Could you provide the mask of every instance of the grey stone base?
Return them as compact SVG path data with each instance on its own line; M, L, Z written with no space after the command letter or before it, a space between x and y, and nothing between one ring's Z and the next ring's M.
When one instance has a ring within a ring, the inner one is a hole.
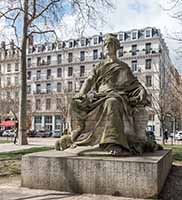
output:
M112 157L97 151L88 153L91 150L84 151L84 147L73 152L67 151L62 152L56 151L51 151L31 154L23 157L22 162L22 186L37 189L46 189L64 191L78 193L85 193L102 194L117 195L136 198L145 198L157 196L161 190L171 167L172 159L172 155L170 150L165 150L136 157ZM86 152L84 155L83 151Z

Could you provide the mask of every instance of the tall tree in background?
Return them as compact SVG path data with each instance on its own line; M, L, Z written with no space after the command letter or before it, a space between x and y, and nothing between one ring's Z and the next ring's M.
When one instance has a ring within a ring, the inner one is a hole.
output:
M87 26L88 24L96 28L97 22L103 19L103 11L106 12L106 8L109 9L113 8L113 5L110 0L45 0L2 0L0 3L0 18L6 25L13 29L14 33L14 36L16 36L16 43L17 47L21 52L21 58L20 62L21 66L20 70L21 76L20 92L19 107L19 144L23 145L27 144L26 129L27 105L27 88L26 61L28 40L30 43L33 37L38 35L38 36L47 34L49 38L51 33L56 36L57 27L61 27L61 22L65 15L73 16L77 23L78 21L77 27L81 27L81 29Z

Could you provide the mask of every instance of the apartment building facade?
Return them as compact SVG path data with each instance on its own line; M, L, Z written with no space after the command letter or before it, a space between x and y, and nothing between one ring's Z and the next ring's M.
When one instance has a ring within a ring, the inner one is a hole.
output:
M28 103L28 111L32 129L39 129L62 130L68 125L66 120L69 107L69 102L72 96L78 91L91 70L98 63L103 59L103 39L104 35L100 34L89 37L85 37L52 43L47 43L30 46L27 50L27 81ZM160 94L165 84L166 78L166 71L172 64L169 57L169 52L165 43L159 30L153 27L148 27L138 30L132 30L124 32L116 32L121 45L118 51L118 58L127 63L131 68L134 73L147 89L152 98L153 104L157 105L160 98ZM19 66L19 57L14 54L13 55L14 60L9 60L9 51L15 50L12 44L7 50L5 45L2 44L1 51L2 56L0 61L1 67L1 88L4 89L4 97L8 95L7 91L5 90L7 85L16 85L15 80L19 74L19 70L15 70L15 66ZM158 135L160 134L161 124L159 114L154 108L156 106L152 106L149 110L150 114L148 125ZM14 68L10 72L9 68L10 63ZM10 77L14 79L14 83L9 82ZM14 92L14 98L18 94Z

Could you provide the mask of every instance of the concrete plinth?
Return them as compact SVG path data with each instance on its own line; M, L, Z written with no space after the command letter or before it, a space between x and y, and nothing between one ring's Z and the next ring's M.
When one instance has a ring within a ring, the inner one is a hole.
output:
M170 150L164 150L136 157L112 157L97 151L89 151L91 150L84 151L84 147L78 150L66 151L62 152L56 151L51 151L31 154L23 157L22 162L22 186L36 189L48 189L71 192L78 193L85 193L104 194L126 196L124 197L143 198L154 197L160 192L171 167L172 159L172 155Z

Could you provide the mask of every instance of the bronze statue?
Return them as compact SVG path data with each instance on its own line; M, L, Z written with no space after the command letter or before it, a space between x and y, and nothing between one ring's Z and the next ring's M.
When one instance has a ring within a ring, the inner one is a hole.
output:
M104 151L109 151L114 156L142 153L150 146L150 149L156 148L155 144L149 142L146 137L141 137L135 132L134 114L136 107L140 105L144 106L149 104L146 90L132 73L130 67L125 63L117 59L116 53L120 46L119 40L117 38L115 34L107 34L104 40L104 47L105 59L96 66L94 68L84 83L79 93L72 99L71 108L71 119L72 125L71 140L74 145L92 145L99 144Z

